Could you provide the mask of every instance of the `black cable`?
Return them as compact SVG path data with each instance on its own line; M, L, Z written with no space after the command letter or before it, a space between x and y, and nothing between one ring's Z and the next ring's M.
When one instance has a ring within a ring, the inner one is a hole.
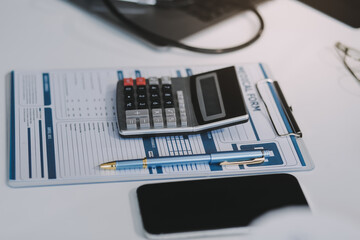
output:
M259 21L260 25L258 30L256 34L252 38L246 42L232 47L226 48L212 49L195 47L184 44L180 42L157 34L144 28L125 17L122 13L121 14L111 0L103 0L104 4L115 17L123 23L124 23L133 31L140 36L150 41L159 45L164 45L176 47L196 52L211 54L216 54L227 53L244 48L248 46L257 40L261 35L264 29L264 23L263 19L260 14L255 7L249 4L248 6L248 10L253 12L257 17Z

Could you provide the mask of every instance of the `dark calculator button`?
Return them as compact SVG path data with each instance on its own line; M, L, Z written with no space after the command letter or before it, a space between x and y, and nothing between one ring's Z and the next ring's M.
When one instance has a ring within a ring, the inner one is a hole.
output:
M125 100L133 100L133 94L125 94Z
M147 102L143 101L139 101L138 104L138 108L141 109L147 108Z
M165 92L171 92L172 88L171 85L167 84L163 84L165 85L162 85L162 90Z
M138 101L146 101L146 93L140 93L136 96L138 97Z
M146 86L137 86L137 91L138 93L142 93L146 91Z
M172 92L164 92L163 94L164 98L172 98L173 94L172 96Z
M164 107L166 108L175 106L174 105L174 104L173 100L169 99L168 99L164 101Z
M159 90L159 86L157 85L150 85L150 92L158 92Z
M126 93L130 93L128 94L133 93L133 87L131 86L125 86L124 88L124 92Z
M161 106L161 104L160 99L154 99L153 101L152 99L151 106L153 108L160 108Z
M155 99L160 97L159 94L160 93L151 93L150 95L151 99Z
M135 106L134 101L127 101L126 100L125 105L126 110L130 110L135 108Z

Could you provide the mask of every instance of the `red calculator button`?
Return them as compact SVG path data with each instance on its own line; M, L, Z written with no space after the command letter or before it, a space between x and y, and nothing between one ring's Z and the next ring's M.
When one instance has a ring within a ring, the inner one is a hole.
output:
M124 78L124 86L133 86L133 79L131 78Z
M138 86L142 85L146 85L146 82L145 78L141 77L137 77L139 78L136 78L136 85Z

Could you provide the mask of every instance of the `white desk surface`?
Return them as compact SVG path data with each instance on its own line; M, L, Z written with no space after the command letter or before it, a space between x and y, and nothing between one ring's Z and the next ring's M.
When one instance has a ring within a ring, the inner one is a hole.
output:
M293 107L295 116L304 134L304 139L315 165L314 171L296 173L314 214L318 216L334 216L342 222L347 222L351 225L360 226L360 140L360 85L346 71L334 50L334 42L339 41L360 49L360 29L353 29L314 10L296 1L274 0L262 5L259 9L265 20L266 28L260 40L243 50L223 55L206 55L175 49L159 52L152 49L117 28L112 27L63 1L27 0L15 1L8 0L0 2L0 74L1 78L0 123L0 228L0 239L143 239L140 226L131 206L131 193L144 182L128 182L14 189L7 185L9 144L7 131L10 117L5 114L9 103L6 99L6 91L5 76L12 70L70 69L127 66L157 66L227 64L259 61L267 63L281 86L289 104ZM244 18L238 17L210 30L190 41L196 42L206 37L210 45L213 41L209 35L215 35L220 28L229 31L237 27ZM225 239L246 239L250 236L232 236ZM240 30L235 36L240 38L241 34Z

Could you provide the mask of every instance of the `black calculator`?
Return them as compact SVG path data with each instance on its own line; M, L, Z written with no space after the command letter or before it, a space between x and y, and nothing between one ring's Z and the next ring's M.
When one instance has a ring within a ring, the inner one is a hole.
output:
M135 79L127 78L118 81L116 93L117 116L120 135L127 137L136 137L150 135L168 135L197 133L241 123L246 122L249 118L242 93L238 78L234 66L186 77L155 76L147 78L139 77Z

